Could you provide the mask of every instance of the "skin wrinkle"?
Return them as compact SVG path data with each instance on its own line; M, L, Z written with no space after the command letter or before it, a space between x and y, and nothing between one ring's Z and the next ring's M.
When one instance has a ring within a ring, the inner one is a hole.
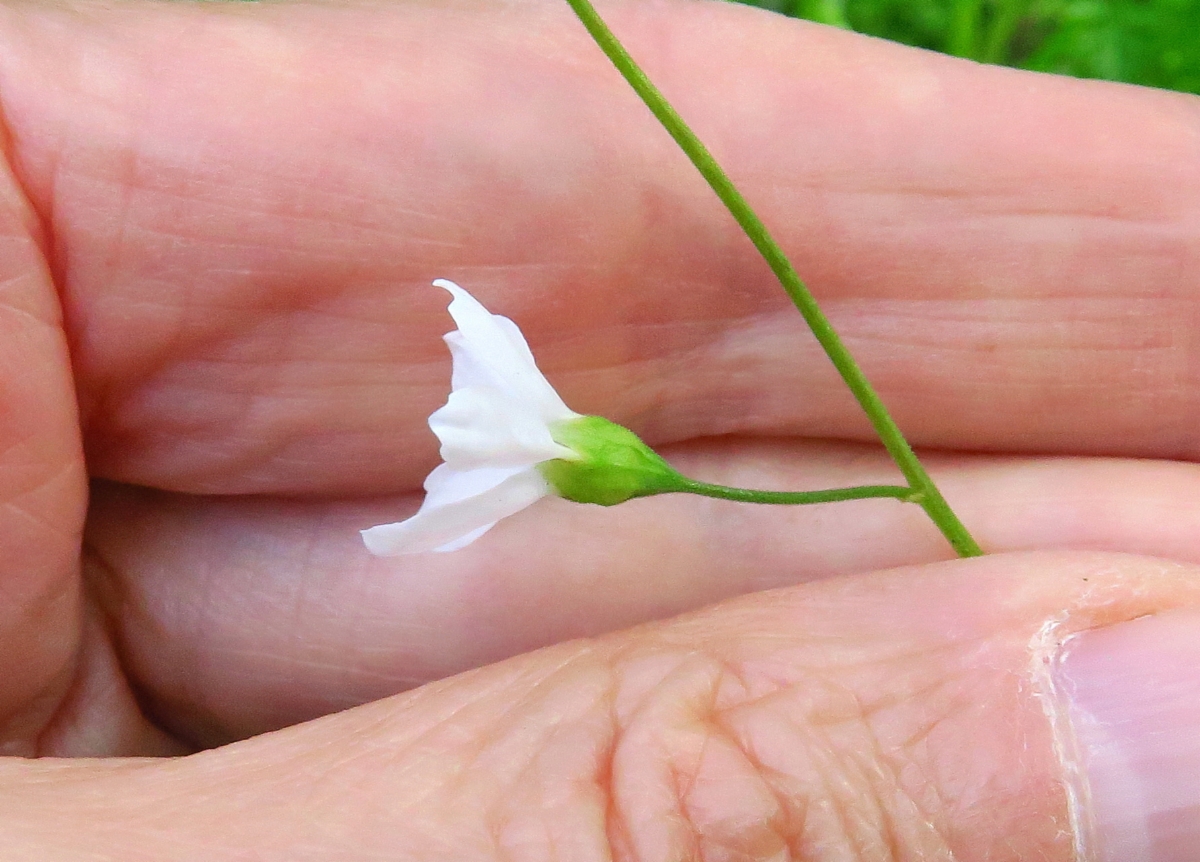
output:
M905 761L897 754L897 747L904 752L916 752L933 733L961 711L956 705L948 705L937 714L925 716L911 735L898 741L898 746L889 748L876 734L872 734L876 753L872 769L885 773L883 777L894 790L893 802L880 794L880 813L885 842L894 849L894 855L899 856L906 843L902 838L902 823L910 821L914 810L919 816L913 826L925 829L937 842L948 846L950 842L943 827L939 827L936 813L954 809L951 801L943 798L936 777L922 768L914 756ZM911 772L916 772L921 780L918 786L932 798L924 800L907 788L913 785ZM912 700L922 700L927 691L917 690L912 692ZM928 688L937 688L954 682L953 681L931 682ZM902 781L902 774L906 769L910 774L909 782ZM909 811L902 808L906 803L910 806Z
M796 804L784 792L771 781L772 771L756 758L753 747L740 737L724 720L724 709L717 706L717 690L714 688L711 723L716 732L741 754L754 773L758 776L760 786L767 791L774 803L775 812L764 821L763 828L769 837L774 837L780 846L786 848L789 843L789 836L801 834L802 830L789 812ZM728 849L735 849L732 839ZM757 843L763 843L761 837Z
M988 324L976 337L976 349L989 343L994 352L1002 342L1006 350L1066 347L1091 351L1101 349L1136 352L1150 348L1171 347L1169 331L1120 328L1119 322L1129 320L1132 310L1126 307L1097 308L1104 304L1093 300L1085 303L1065 297L1054 312L1065 316L1069 311L1072 321L1071 331L1062 333L1025 333L1021 326L1029 320L1029 313L1003 299L968 303L922 300L876 302L841 306L846 314L853 312L862 333L859 337L905 346L944 349L953 347L956 334L963 324ZM943 326L931 329L930 337L906 338L896 331L904 329L906 319L917 318L919 314L934 316ZM1152 327L1160 316L1153 313L1161 305L1165 317L1172 313L1175 302L1144 300L1133 316ZM955 314L956 309L973 309L973 313ZM908 308L919 303L919 311Z
M60 325L57 319L49 319L33 310L21 307L8 300L11 298L20 301L19 293L24 292L25 284L30 278L29 274L22 271L0 281L0 310L3 314L14 316L27 323L31 323L39 329L52 331L56 336L60 330ZM19 295L14 297L7 295L14 293Z
M678 731L680 719L694 720L696 705L694 699L712 691L714 667L708 655L674 646L657 656L639 644L635 652L617 657L625 670L612 697L618 730L614 737L611 794L628 838L628 855L631 860L654 862L659 854L668 852L661 844L666 840L680 859L697 857L696 833L682 812L678 779L681 768L675 752L659 751L668 746L663 736ZM665 709L673 722L665 727L655 716ZM653 836L647 835L646 817L653 814ZM687 698L689 704L677 703L677 691ZM690 846L678 847L680 841L688 841Z
M602 749L602 757L598 758L595 775L596 787L604 800L603 813L603 833L607 843L608 857L602 862L610 862L633 857L633 840L624 811L617 803L617 796L614 791L615 760L618 747L624 737L624 727L618 716L615 697L610 697L604 704L606 721L612 729L607 745Z
M880 775L876 781L896 790L889 797L879 794L881 843L888 848L893 857L901 857L910 842L905 840L904 833L908 831L922 831L930 835L937 836L933 840L943 844L950 843L937 827L933 811L948 808L944 805L934 809L922 805L915 795L905 791L898 770L891 768L894 754L876 738L877 756L872 770ZM908 830L904 829L905 824L911 824Z
M533 684L535 687L543 685L546 678L563 674L570 668L586 662L589 657L587 653L581 654L560 650L564 657L549 668L538 668L529 675L535 677ZM452 719L480 709L472 702L465 702L458 708L443 716L438 725L446 725ZM511 700L505 700L505 706L496 717L497 719L512 718L511 726L519 725L522 721L515 714L518 704ZM431 736L436 728L432 728L423 732L407 744L411 747ZM519 677L507 684L504 688L517 687L523 680ZM480 740L477 745L484 746L489 744L486 740ZM478 757L478 751L473 759Z
M675 782L679 816L687 819L688 799L693 793L709 746L715 744L715 739L723 739L733 744L780 805L780 811L785 812L788 806L782 801L796 798L796 794L778 786L765 774L768 770L754 753L752 744L733 732L720 716L743 710L759 710L770 706L771 701L786 698L786 692L775 692L780 697L760 696L751 701L739 701L724 706L718 711L714 711L716 692L724 675L732 672L732 666L718 659L716 666L725 668L704 685L711 695L708 709L709 717L705 719L703 704L693 704L688 711L703 729L704 738L693 760L681 763L673 756L670 761L670 768ZM853 820L848 812L834 806L835 810L842 811L842 840L861 851L881 838L887 842L888 826L880 819L880 828L884 831L871 839ZM693 827L693 844L689 850L678 848L681 853L711 858L706 851L713 837ZM829 787L840 785L848 777L844 761L830 762L829 773L825 783ZM844 751L831 737L822 736L812 740L813 750ZM846 721L869 730L866 714L859 710L855 717L843 716L830 728L844 726ZM801 735L811 736L818 726L809 721L797 722L793 725ZM730 842L732 847L739 839L717 835L715 841L718 846ZM630 714L629 722L637 722L642 710L653 708L651 703ZM695 668L695 663L690 655L679 668ZM861 784L871 783L864 774ZM802 850L797 848L797 858L801 858ZM661 686L656 686L651 692L661 691ZM823 840L834 838L827 834Z
M560 727L566 726L570 733L572 720L580 720L579 707L576 715L562 714L555 708L555 720L542 729L535 724L528 731L529 717L545 711L547 700L561 700L561 691L572 691L572 699L577 699L579 686L574 684L554 690L559 679L576 675L580 670L597 669L602 678L610 678L610 671L595 662L589 651L571 656L546 674L541 674L515 699L508 703L497 717L492 742L483 741L473 749L468 763L460 771L460 784L467 786L481 774L502 781L503 787L496 794L484 817L496 856L510 859L517 848L510 848L505 836L513 826L534 811L549 813L541 771L546 768L542 752L549 748ZM519 764L503 754L513 747L514 740L524 742L532 733L539 738L519 747L526 753ZM532 805L521 805L523 787L541 786ZM594 704L604 698L603 686L589 697L583 713L594 711ZM554 842L554 829L547 824L537 832L541 839L552 846ZM575 780L593 781L591 777L578 776ZM523 854L521 858L543 858L542 854L527 857ZM604 730L601 735L611 736L612 730ZM549 768L558 769L558 763L550 763Z
M871 859L863 852L870 839L852 825L852 813L838 803L837 788L844 788L850 776L847 756L832 754L839 749L829 731L833 725L812 724L795 716L788 716L785 720L798 736L805 737L803 764L809 772L799 783L803 789L798 789L796 776L787 774L776 768L769 770L779 784L778 796L783 799L807 798L812 801L812 810L803 827L793 833L796 844L795 857L801 859L809 858L815 845L826 848L835 843L852 853L854 858ZM830 832L829 818L816 815L833 810L836 832ZM870 805L873 797L867 793L859 802L863 805Z
M922 858L930 858L933 849L911 840L902 841L896 832L896 818L905 818L910 812L903 810L904 801L917 807L915 800L896 783L887 781L890 776L882 774L880 769L890 750L874 732L865 712L853 725L860 728L869 741L864 745L860 743L848 749L849 757L842 757L836 763L827 758L825 772L829 786L845 785L852 774L857 781L852 782L854 787L865 788L865 792L841 792L851 800L842 807L834 803L846 841L853 845L856 858L873 858L883 847L882 858L899 857L904 847L922 847ZM948 843L935 824L927 823L928 830L940 851ZM830 733L824 738L826 750L831 753L842 749Z
M676 850L680 858L695 858L700 859L706 857L703 838L697 826L687 815L687 797L699 770L699 764L693 764L690 769L683 770L673 761L668 765L669 777L675 797L676 810L672 812L673 817L686 824L687 836L686 845ZM697 761L703 760L704 748L710 740L706 739L701 744L701 748L697 755Z
M506 857L523 859L534 858L575 858L555 852L558 837L564 825L557 817L564 815L569 816L572 803L590 813L608 810L607 794L600 778L610 772L609 763L617 734L610 725L594 734L601 739L590 740L588 762L585 773L560 779L570 789L558 791L543 773L548 771L556 775L563 766L550 752L555 749L556 740L571 733L571 728L563 730L564 718L554 722L544 733L544 739L536 754L528 759L510 783L519 788L522 783L536 788L532 802L526 801L529 794L507 793L497 802L496 821L504 825L498 830L497 845ZM544 853L534 856L520 852L523 847L506 837L514 828L527 835L530 828L524 824L531 812L540 809L543 823L532 827L545 842ZM567 840L573 847L584 840L584 835L574 834L568 827ZM603 692L598 692L587 712L598 712L597 704L603 699ZM604 828L592 831L593 836L607 833ZM608 858L610 853L596 853Z
M855 748L849 758L839 758L835 764L832 756L824 758L823 776L828 787L842 839L849 847L852 858L869 859L873 856L888 858L897 855L895 848L880 852L889 835L878 793L882 788L874 788L861 772L859 768L863 753ZM855 788L871 788L865 793L845 790L847 783ZM828 749L829 756L836 749L831 739Z
M50 522L45 518L31 511L28 507L10 499L0 503L0 511L11 516L16 516L16 520L22 520L42 533L51 534L59 533L60 537L64 532L62 528ZM72 530L69 537L73 538L74 532ZM4 589L0 587L0 594Z
M876 722L871 719L883 709L903 706L905 702L917 701L925 704L923 715L928 719L923 730L926 734L931 727L944 722L951 715L961 713L961 706L947 704L948 713L938 716L927 716L930 704L929 691L955 685L954 679L939 678L916 688L907 685L902 688L904 701L865 704L852 690L844 690L850 699L845 709L837 710L820 720L810 710L801 717L791 713L798 733L820 734L812 750L862 752L869 769L861 777L861 785L873 788L869 793L858 792L851 795L860 802L864 799L879 799L880 835L894 847L912 847L911 842L901 842L896 839L888 813L897 813L902 804L895 800L895 791L923 812L928 810L895 782L893 791L875 784L885 777L877 771L888 762L889 746L885 745L874 730ZM873 742L867 746L839 744L839 733L848 726L861 728ZM828 782L843 782L848 776L846 760L828 766ZM762 705L764 699L778 699L778 692L734 706L734 711L747 708L752 709ZM863 833L849 820L843 820L843 830L848 840ZM901 742L904 750L914 750L919 739L910 737ZM826 668L827 673L844 673L848 666L835 664ZM857 841L856 846L861 858L875 858L863 855L867 845ZM963 644L957 643L951 648L956 652L961 651ZM883 659L889 665L895 657L891 656Z
M181 190L176 191L161 184L125 182L112 184L157 200L167 200L182 209L199 202L207 212L239 219L249 216L265 216L288 227L311 226L334 239L346 234L351 239L372 236L376 239L390 237L408 242L461 246L457 243L412 235L410 231L397 232L388 222L363 218L369 204L376 204L379 210L388 214L428 220L438 225L466 227L469 223L444 214L417 209L396 208L391 201L372 197L373 189L351 190L323 189L319 192L322 197L341 202L342 206L323 206L319 213L281 211L280 195L273 194L256 201L251 195L228 203L218 195L203 195L203 189L186 170L178 170ZM138 232L154 238L189 240L205 239L203 234L184 233L173 226L147 221L136 224ZM255 250L264 246L245 239L228 239L205 243L221 250ZM320 253L298 241L295 246L288 249L289 253L302 256ZM345 262L345 255L329 253L331 262ZM266 175L270 179L291 180L286 174ZM272 236L285 237L290 230L272 230ZM156 176L172 170L168 167L159 166ZM307 194L313 193L309 186L296 185Z

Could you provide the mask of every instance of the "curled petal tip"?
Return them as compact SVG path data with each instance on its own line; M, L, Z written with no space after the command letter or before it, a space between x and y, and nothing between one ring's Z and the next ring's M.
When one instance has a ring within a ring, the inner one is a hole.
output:
M440 278L433 280L432 285L446 290L456 297L461 293L465 293L465 290L455 283L447 279Z
M434 279L432 285L443 289L450 293L452 298L450 306L452 316L461 328L461 320L455 311L456 307L464 311L470 308L472 313L489 318L494 317L486 308L465 289L448 279Z

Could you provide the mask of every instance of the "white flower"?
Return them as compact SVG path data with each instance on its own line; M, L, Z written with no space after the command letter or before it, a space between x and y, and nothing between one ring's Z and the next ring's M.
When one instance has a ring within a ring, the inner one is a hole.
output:
M367 548L377 556L455 550L475 540L502 519L555 492L537 465L557 459L579 460L579 454L554 440L551 427L582 417L568 408L538 369L520 329L510 319L490 313L457 284L439 279L432 283L452 293L449 312L459 328L444 336L453 356L452 389L447 404L430 415L429 425L440 441L443 462L425 479L426 496L417 514L402 522L380 525L361 532Z

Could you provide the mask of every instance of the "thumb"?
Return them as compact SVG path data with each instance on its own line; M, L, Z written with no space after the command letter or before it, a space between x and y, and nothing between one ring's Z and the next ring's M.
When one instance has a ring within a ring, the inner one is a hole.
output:
M1151 615L1108 628L1087 632L1069 640L1050 679L1055 683L1048 701L1058 732L1082 858L1101 860L1148 860L1152 862L1189 862L1200 858L1200 674L1200 609L1194 607Z
M1098 860L1175 862L1200 845L1199 747L1190 741L1200 718L1200 686L1190 673L1200 655L1200 583L1194 569L1141 558L1045 554L998 556L835 580L750 596L690 616L594 640L564 644L290 729L174 761L10 762L0 770L0 858L329 860L333 859L614 860L1074 860L1084 847Z

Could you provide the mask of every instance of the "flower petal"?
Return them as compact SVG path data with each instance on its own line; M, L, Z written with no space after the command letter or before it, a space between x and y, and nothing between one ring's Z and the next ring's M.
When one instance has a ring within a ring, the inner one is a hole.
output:
M501 467L495 466L487 466L466 470L460 470L446 464L439 464L426 478L423 485L427 495L421 508L447 506L472 499L488 492L513 476L529 468L522 466Z
M452 388L457 389L472 386L490 386L510 394L513 398L526 404L546 423L573 418L578 415L568 408L537 367L528 345L516 324L507 318L492 314L466 291L452 282L439 278L432 284L447 290L453 297L448 310L459 328L444 336L453 356Z
M425 483L427 495L419 511L406 521L378 526L362 531L363 541L373 554L384 556L457 549L479 537L501 519L522 510L550 492L547 482L536 469L485 468L458 472L444 463L431 472Z
M455 551L467 546L492 529L497 521L477 529L451 542L433 549L434 552L443 553Z
M441 443L441 456L448 465L459 470L467 470L484 466L505 467L529 467L546 460L576 457L572 450L555 442L546 423L516 400L493 388L470 386L453 390L446 405L430 415L429 424Z

